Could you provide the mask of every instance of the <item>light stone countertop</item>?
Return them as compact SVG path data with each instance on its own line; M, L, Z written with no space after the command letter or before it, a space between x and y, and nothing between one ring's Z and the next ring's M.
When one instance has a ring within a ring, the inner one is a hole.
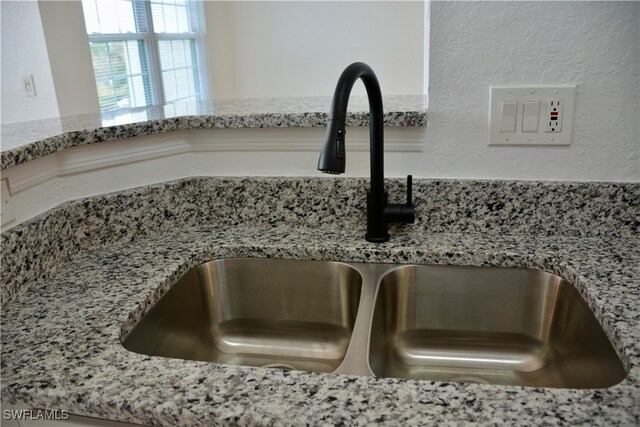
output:
M64 408L73 413L151 425L317 425L321 424L460 425L474 422L483 425L637 425L640 419L640 318L637 267L640 263L637 239L569 238L509 236L491 238L450 234L418 234L403 230L395 233L389 243L376 246L363 241L360 231L250 227L198 227L177 230L84 254L60 269L52 278L38 285L3 310L2 341L2 389L7 397L38 408ZM522 267L547 270L572 281L593 308L629 371L628 377L615 387L597 390L552 389L404 380L276 370L153 357L128 352L120 343L124 335L165 290L190 268L206 260L237 256L362 261Z
M81 145L189 129L319 127L326 126L331 97L307 97L303 98L279 98L237 99L178 103L134 109L124 109L114 113L90 114L2 125L0 130L1 144L0 152L1 158L0 169L4 170L70 147ZM394 127L427 126L426 99L421 95L409 96L386 96L383 101L385 126ZM347 120L348 126L368 126L368 104L366 96L355 96L350 99Z
M2 397L38 408L66 409L71 413L151 425L404 425L638 425L640 421L640 251L637 232L640 221L640 185L617 183L561 183L492 181L418 180L414 183L417 223L392 229L391 241L376 246L363 240L365 179L269 178L190 178L69 202L2 234L3 268L2 349ZM327 260L537 268L560 276L572 283L591 307L628 371L627 378L611 388L583 390L521 387L406 380L256 368L146 356L127 351L120 342L130 329L179 277L194 266L212 259L237 256ZM389 180L390 197L402 196L403 180Z

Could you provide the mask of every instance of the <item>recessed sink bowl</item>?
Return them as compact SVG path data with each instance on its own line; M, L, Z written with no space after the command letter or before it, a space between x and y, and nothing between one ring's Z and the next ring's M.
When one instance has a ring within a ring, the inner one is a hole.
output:
M129 333L122 345L129 350L144 354L238 365L263 366L309 371L332 372L341 364L348 348L361 294L362 278L356 269L343 263L332 262L234 258L211 261L193 268L175 284Z
M149 355L241 365L410 379L564 388L605 388L616 384L627 376L623 365L597 320L574 287L560 277L538 270L449 266L327 262L252 258L227 258L208 262L194 268L174 284L126 336L123 345L131 351Z
M373 311L369 348L369 363L374 374L381 377L568 388L598 388L611 386L621 381L626 375L623 365L595 317L573 286L561 278L541 271L520 269L434 266L402 266L382 275Z

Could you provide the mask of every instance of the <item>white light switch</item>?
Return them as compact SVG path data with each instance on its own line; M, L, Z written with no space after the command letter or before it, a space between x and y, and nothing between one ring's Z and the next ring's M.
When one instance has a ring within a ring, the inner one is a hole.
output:
M524 101L523 111L522 126L522 132L537 132L539 124L540 103L539 99L534 101Z
M501 133L514 132L516 131L517 115L517 101L513 100L503 100L501 110L501 120L500 131Z
M22 78L22 87L24 96L29 97L35 97L36 95L35 85L34 82L33 75L24 75L20 78Z

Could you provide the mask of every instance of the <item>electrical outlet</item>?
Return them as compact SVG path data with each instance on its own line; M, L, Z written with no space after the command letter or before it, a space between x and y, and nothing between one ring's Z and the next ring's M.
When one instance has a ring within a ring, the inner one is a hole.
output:
M9 192L8 179L4 177L1 181L1 192L0 219L1 217L0 224L4 225L16 219L12 207L10 190Z
M546 103L546 117L545 124L546 128L545 133L558 133L562 132L563 117L564 101L563 99L548 99Z

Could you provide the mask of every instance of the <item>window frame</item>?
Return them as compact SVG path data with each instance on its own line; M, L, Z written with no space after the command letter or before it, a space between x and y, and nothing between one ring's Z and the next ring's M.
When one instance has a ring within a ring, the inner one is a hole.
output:
M189 15L189 19L197 22L198 31L190 33L156 33L154 27L150 0L129 0L134 4L142 4L144 8L144 16L136 12L138 8L134 5L134 21L138 29L142 25L147 28L147 32L115 33L87 33L89 43L121 42L126 41L141 41L145 44L151 84L150 90L152 102L145 107L133 107L137 108L145 108L155 105L165 105L166 102L158 42L166 40L191 40L195 42L197 57L197 65L196 69L200 87L200 99L196 99L195 102L210 100L208 72L205 43L206 31L204 19L204 8L202 0L189 0L190 5L187 9ZM178 99L169 103L177 103L186 101ZM101 112L113 112L119 109L103 111L100 105ZM94 75L94 82L97 83Z

